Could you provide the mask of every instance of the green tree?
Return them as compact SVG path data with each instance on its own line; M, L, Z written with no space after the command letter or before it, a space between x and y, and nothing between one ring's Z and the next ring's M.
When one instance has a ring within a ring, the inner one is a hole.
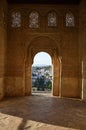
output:
M50 80L46 82L46 89L51 90L52 88L52 82Z

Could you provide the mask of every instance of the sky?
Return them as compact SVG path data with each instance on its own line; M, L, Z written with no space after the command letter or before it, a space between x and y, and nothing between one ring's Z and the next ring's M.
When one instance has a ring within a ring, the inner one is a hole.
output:
M42 52L40 52L36 54L34 58L34 61L33 66L40 65L51 65L51 57L48 53Z

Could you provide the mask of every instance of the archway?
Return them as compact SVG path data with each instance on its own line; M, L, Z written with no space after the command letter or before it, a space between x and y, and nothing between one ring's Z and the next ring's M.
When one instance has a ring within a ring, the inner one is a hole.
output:
M53 85L52 87L53 72L52 61L51 57L48 53L44 52L38 52L34 57L32 67L32 94L39 93L46 94L44 93L49 94L53 93L52 92L52 89Z
M25 66L25 95L31 95L32 93L32 76L31 78L32 72L32 66L34 57L37 53L43 51L41 52L45 52L47 53L51 56L52 60L53 68L53 86L52 95L57 96L61 95L61 65L60 54L59 47L58 47L56 42L50 38L46 36L39 36L41 37L37 37L33 39L30 43L30 44L27 49L27 52Z

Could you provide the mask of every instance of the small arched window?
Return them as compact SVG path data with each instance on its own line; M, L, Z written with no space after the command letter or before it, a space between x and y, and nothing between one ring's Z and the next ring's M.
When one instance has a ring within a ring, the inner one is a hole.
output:
M34 11L30 13L29 18L29 27L32 28L39 28L39 16L38 12Z
M21 27L21 16L20 12L13 12L12 15L12 22L11 26L15 28Z
M74 15L71 13L67 13L66 16L66 27L74 27L75 26Z
M51 27L56 27L57 25L57 20L56 13L55 12L51 12L49 13L48 14L48 26Z

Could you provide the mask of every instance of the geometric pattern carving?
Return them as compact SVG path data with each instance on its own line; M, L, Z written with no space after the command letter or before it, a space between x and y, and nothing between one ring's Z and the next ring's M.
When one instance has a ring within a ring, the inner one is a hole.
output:
M39 15L37 11L34 11L30 13L29 18L29 27L32 28L39 28ZM21 27L21 13L19 12L12 12L12 16L10 17L12 17L12 21L11 26L12 27L16 28ZM56 12L52 11L53 12L49 12L48 15L48 27L56 27L57 25L57 16ZM75 21L74 16L70 11L68 14L67 12L65 19L66 27L74 27L75 25ZM0 23L1 25L1 21L0 19Z
M12 22L11 26L15 28L21 27L21 16L20 12L13 12L12 15Z
M67 13L66 16L66 27L74 27L75 26L74 15L71 13Z
M38 12L34 11L30 13L29 18L29 27L32 28L39 28L39 16Z
M56 27L57 25L57 20L56 13L55 12L51 12L49 13L48 14L48 26L51 27Z

